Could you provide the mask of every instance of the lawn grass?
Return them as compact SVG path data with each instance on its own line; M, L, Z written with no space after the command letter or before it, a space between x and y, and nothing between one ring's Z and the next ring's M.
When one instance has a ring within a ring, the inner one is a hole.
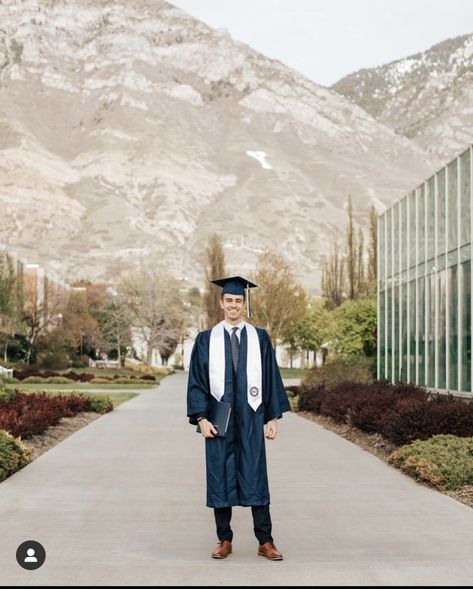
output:
M94 383L93 381L89 383L77 383L71 380L70 384L68 383L61 384L57 383L24 383L20 382L16 383L9 383L4 386L8 389L18 389L27 392L55 391L68 390L72 389L86 392L92 389L108 390L112 391L118 389L123 389L132 391L138 389L149 389L157 386L156 382L152 383L143 381L139 383L123 384L116 384Z
M280 368L280 370L282 378L299 378L301 379L305 377L305 376L309 371L309 369L291 368Z

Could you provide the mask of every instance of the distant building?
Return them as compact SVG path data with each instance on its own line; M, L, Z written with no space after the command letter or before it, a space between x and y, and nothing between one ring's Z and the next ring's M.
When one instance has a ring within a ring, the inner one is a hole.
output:
M435 390L471 396L472 390L472 274L471 270L472 246L473 156L470 147L378 217L378 378L385 378L392 382L411 382Z
M15 272L18 280L22 285L24 296L24 306L27 311L31 313L38 313L42 325L51 327L57 325L61 325L62 314L57 312L61 310L61 305L66 295L71 289L53 270L45 268L39 264L28 262L25 258L21 258L15 250L11 250L4 245L0 243L0 251L6 252L12 261Z

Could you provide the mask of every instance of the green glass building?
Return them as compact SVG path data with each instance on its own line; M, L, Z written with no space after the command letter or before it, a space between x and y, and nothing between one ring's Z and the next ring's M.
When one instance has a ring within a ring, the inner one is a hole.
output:
M377 367L378 379L384 378L392 382L411 382L437 391L472 396L472 274L471 270L472 248L473 156L470 147L378 217L377 275L378 279L378 348Z

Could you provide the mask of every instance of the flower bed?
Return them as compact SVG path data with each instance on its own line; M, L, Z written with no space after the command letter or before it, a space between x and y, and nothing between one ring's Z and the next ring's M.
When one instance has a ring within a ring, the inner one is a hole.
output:
M312 389L303 387L299 396L299 409L329 417L339 423L345 423L370 433L379 433L388 440L399 446L419 439L424 440L440 434L450 434L462 437L473 437L473 404L452 396L433 395L424 388L408 384L401 384L392 385L386 381L379 381L369 384L364 384L345 381L329 389L322 385Z
M28 394L16 391L11 398L0 399L0 430L4 430L16 437L21 437L25 439L43 432L49 427L57 424L62 417L70 417L84 411L94 411L100 413L104 413L114 408L109 397L88 395L66 395L51 396L45 393Z

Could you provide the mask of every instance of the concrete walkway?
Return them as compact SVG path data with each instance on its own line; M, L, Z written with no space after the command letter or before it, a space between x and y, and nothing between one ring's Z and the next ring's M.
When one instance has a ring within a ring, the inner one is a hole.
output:
M338 585L470 585L473 578L473 510L446 496L419 485L369 453L296 414L286 414L280 424L278 440L267 443L274 539L284 556L283 562L271 562L257 556L249 508L234 508L234 551L226 560L214 561L209 556L216 543L212 510L205 507L204 441L187 422L185 415L186 373L179 373L163 380L158 388L147 391L82 429L0 484L0 585L9 585L87 585ZM35 571L23 570L15 560L17 545L27 540L36 540L46 548L46 563Z

